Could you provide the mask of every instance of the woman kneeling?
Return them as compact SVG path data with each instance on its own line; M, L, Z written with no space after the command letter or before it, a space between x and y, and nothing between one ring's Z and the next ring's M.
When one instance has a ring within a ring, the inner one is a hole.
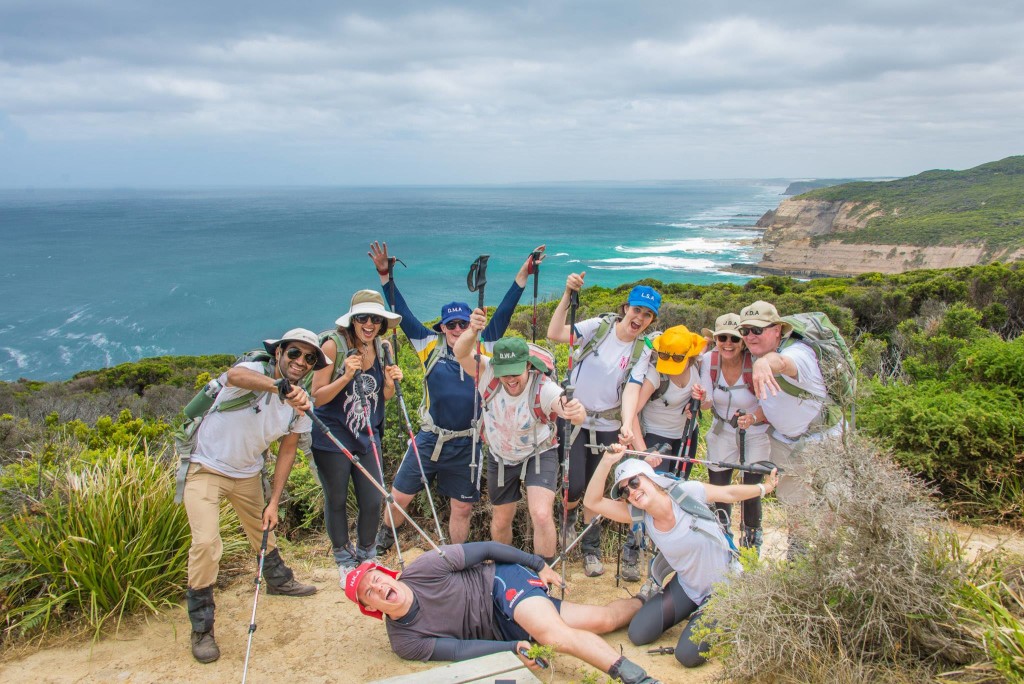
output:
M629 524L636 518L641 519L660 554L675 573L674 578L649 599L629 624L629 638L636 645L651 643L671 627L690 617L674 650L677 660L686 667L694 667L705 663L706 645L693 643L690 637L714 584L725 580L735 554L709 507L713 503L735 503L773 491L779 480L774 469L763 484L716 486L694 481L682 481L654 471L650 465L638 459L628 459L616 467L610 499L603 496L603 485L612 466L620 460L623 447L615 445L605 453L585 493L584 502L587 507L613 521Z

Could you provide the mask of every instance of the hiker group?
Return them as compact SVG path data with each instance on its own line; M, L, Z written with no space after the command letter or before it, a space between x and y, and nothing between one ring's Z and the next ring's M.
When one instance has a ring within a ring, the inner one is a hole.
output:
M841 336L823 313L783 317L764 300L722 315L699 335L681 324L656 332L662 297L652 286L636 285L616 312L577 321L585 273L571 273L545 333L548 341L570 345L565 378L559 376L553 352L537 340L537 281L546 250L539 246L526 259L490 317L484 305L487 256L474 262L466 285L478 295L475 308L457 299L441 307L439 322L428 328L412 312L395 281L396 258L375 241L369 251L382 291L358 290L330 331L291 330L244 357L191 401L176 439L181 464L178 487L191 527L187 599L193 656L202 663L217 660L213 592L220 556L220 501L227 498L260 560L249 638L251 643L261 580L271 595L307 596L317 588L299 582L280 556L274 536L281 496L299 446L310 452L323 490L326 528L342 588L363 613L384 619L393 650L405 659L460 660L510 650L533 669L545 663L526 654L532 642L554 646L628 683L656 681L597 635L625 627L633 644L651 644L676 623L690 620L671 652L688 668L704 663L706 649L689 638L716 583L728 580L741 547L762 548L761 498L774 491L783 503L809 499L804 450L812 442L840 438L846 426L841 407L852 393L853 364ZM556 599L549 592L564 585L568 553L579 544L586 577L604 574L603 520L621 524L617 579L643 583L633 597L598 607ZM385 483L382 441L386 401L396 398L409 444L389 490ZM402 392L403 371L396 362L400 326L425 373L416 431ZM534 281L533 341L505 334L531 275ZM469 542L471 516L484 490L492 506L490 541ZM532 553L512 547L514 514L525 492L532 533ZM432 547L406 568L399 541L407 523ZM404 512L419 492L426 491L435 539ZM700 411L712 412L705 459L696 459ZM266 453L278 442L272 485L266 499L262 475ZM449 502L449 520L440 521L432 487ZM394 548L400 574L379 564L377 558ZM688 479L694 463L707 465L708 484ZM349 535L350 482L357 511L354 540ZM800 553L800 530L790 530L790 553ZM730 525L732 504L739 504L739 525ZM731 484L736 469L743 482Z

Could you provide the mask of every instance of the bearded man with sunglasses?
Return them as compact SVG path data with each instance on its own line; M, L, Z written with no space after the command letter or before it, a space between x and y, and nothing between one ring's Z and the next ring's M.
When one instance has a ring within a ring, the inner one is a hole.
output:
M472 310L467 303L454 301L442 306L440 321L431 328L424 326L411 310L394 282L392 268L395 259L389 255L386 243L373 242L368 253L379 275L382 290L396 312L401 315L401 327L415 350L424 369L423 396L419 409L420 429L415 438L427 482L436 481L438 492L450 500L449 536L451 543L464 543L468 538L473 505L480 498L470 466L474 458L472 451L472 422L475 397L473 376L464 372L453 351L457 341L468 329ZM541 245L524 261L511 285L479 337L487 354L505 332L534 267L543 261L545 246ZM392 494L397 504L405 509L423 486L418 465L411 444L393 481ZM382 554L394 544L390 527L383 526L377 539L377 553ZM401 525L405 517L395 514L396 524Z
M273 358L267 365L259 362L240 362L217 379L222 387L199 428L196 445L186 476L183 497L191 532L188 566L187 608L192 627L191 642L193 657L204 664L220 658L213 631L215 606L213 593L223 546L220 535L220 501L226 498L233 507L252 547L259 550L263 531L277 527L279 501L293 464L300 434L311 432L312 424L305 412L311 408L309 396L298 384L314 370L328 366L331 362L320 348L316 333L299 328L286 332L280 339L264 341L264 346ZM305 596L315 593L316 587L297 582L291 569L281 559L273 532L269 533L263 573L270 594ZM261 473L264 463L264 452L278 439L280 443L270 500L265 507ZM218 410L218 406L249 394L254 395L249 406L235 410ZM283 378L293 385L282 398L278 390Z
M775 306L767 302L757 301L741 310L738 331L754 359L752 370L753 391L757 397L761 413L769 426L770 460L786 471L779 482L778 498L785 503L801 504L811 500L811 491L805 477L806 473L802 453L809 442L830 438L840 433L842 426L838 424L830 429L822 423L823 397L827 397L827 388L814 350L808 345L796 339L787 342L793 326L780 316ZM780 385L778 376L784 377L789 384L796 387L799 393L786 392ZM791 538L791 552L798 546Z

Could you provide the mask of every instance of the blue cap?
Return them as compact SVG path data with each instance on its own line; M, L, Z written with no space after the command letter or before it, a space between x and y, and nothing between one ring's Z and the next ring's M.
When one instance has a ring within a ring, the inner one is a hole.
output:
M650 309L656 315L658 314L662 298L660 294L653 288L649 286L639 285L631 289L627 302L629 306L637 306Z
M453 301L441 307L441 321L433 326L433 331L442 332L442 326L447 323L453 320L461 320L470 321L471 310L468 304L461 302Z

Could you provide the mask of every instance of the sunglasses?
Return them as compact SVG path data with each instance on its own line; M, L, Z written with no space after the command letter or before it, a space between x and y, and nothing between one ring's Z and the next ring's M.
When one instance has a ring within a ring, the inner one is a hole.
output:
M442 326L448 330L454 330L459 329L466 330L469 326L469 321L463 320L454 320L444 324Z
M715 336L715 339L719 342L724 343L729 342L738 343L741 341L741 337L736 336L727 334L720 334ZM755 334L761 334L759 332Z
M369 314L357 314L352 316L352 319L358 324L364 324L369 321L375 325L381 325L385 320L385 318L379 315Z
M764 331L774 327L778 324L772 324L763 327L751 326L740 326L737 331L743 336L753 335L757 336L761 335Z
M682 362L686 360L687 356L684 354L670 354L666 352L658 352L658 356L660 360L666 361L670 360L677 362Z
M287 358L291 360L295 360L302 357L306 364L312 366L318 362L318 355L311 352L303 352L300 348L292 346L287 348L284 353Z
M635 475L619 486L619 499L628 499L632 489L639 489L641 483L639 475Z

